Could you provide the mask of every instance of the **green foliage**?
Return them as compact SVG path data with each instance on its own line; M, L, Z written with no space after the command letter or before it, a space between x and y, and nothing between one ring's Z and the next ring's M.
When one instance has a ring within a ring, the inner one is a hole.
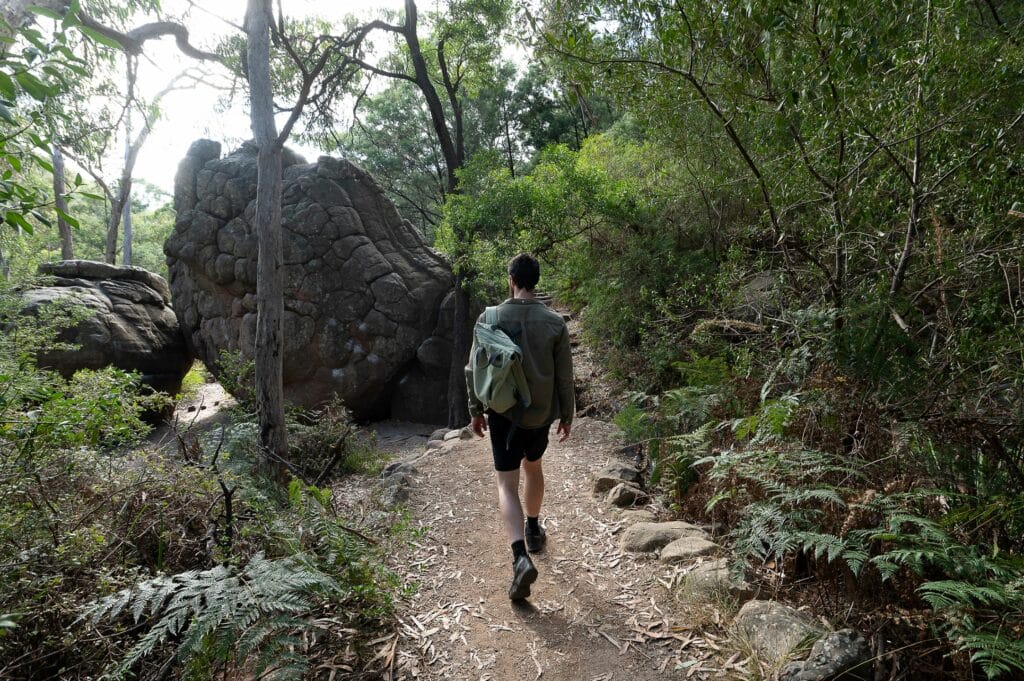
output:
M290 462L304 479L322 482L329 481L339 474L354 473L375 476L381 472L384 462L383 454L376 449L372 440L356 427L350 411L338 400L317 409L306 411L296 411L290 415L288 425Z
M237 399L244 408L251 411L254 407L255 368L254 359L245 357L240 351L222 350L219 356L217 375L218 380L225 390Z
M191 367L182 380L181 391L177 397L180 399L187 399L195 395L199 388L207 382L207 377L205 369L202 364L197 362Z
M377 554L368 550L365 540L343 527L334 516L330 490L307 486L294 479L288 488L285 508L279 508L271 522L269 549L280 555L272 558L258 551L239 567L232 563L150 579L100 599L85 609L83 615L96 624L118 621L130 616L132 623L149 625L146 632L107 674L118 678L130 673L142 659L170 647L176 659L184 666L184 678L206 678L227 663L270 678L305 678L314 634L329 636L331 621L326 615L336 609L358 607L363 616L381 617L390 611L390 590L397 587L397 579L383 567Z
M117 678L127 675L141 659L172 639L179 639L176 656L187 665L186 678L205 678L210 669L205 664L208 657L234 658L239 665L251 664L255 673L261 676L269 672L267 678L301 678L306 669L296 648L301 645L300 635L303 628L311 626L308 621L317 597L324 598L339 590L338 583L299 556L270 560L258 553L240 570L219 566L203 571L190 571L167 577L157 577L103 599L84 612L95 623L129 613L136 625L145 617L157 621L109 674Z
M0 656L0 667L18 678L96 677L106 668L110 675L144 675L169 662L187 678L205 679L228 667L265 670L269 676L296 678L321 651L344 645L354 621L364 622L388 616L398 580L383 567L383 556L397 537L386 536L378 547L340 520L329 491L294 482L285 494L253 475L256 425L241 414L238 424L205 434L179 433L177 454L136 450L148 429L138 417L153 401L136 395L137 378L115 370L79 372L70 381L35 367L35 355L60 347L60 328L81 318L75 308L43 307L36 316L19 315L21 298L5 291L0 297L0 486L5 512L0 518L0 614ZM296 460L318 474L325 460L332 459L335 473L379 467L379 457L359 434L343 409L303 415L292 427L306 452Z
M546 261L541 286L571 305L587 308L583 320L589 338L618 371L635 374L644 388L660 386L673 372L672 363L679 360L677 330L665 335L665 330L678 328L687 306L700 303L713 265L707 261L703 240L685 226L686 207L679 205L668 179L680 177L686 169L656 145L634 142L621 130L588 139L579 153L562 146L550 147L541 152L529 173L514 176L494 164L469 164L462 174L462 192L446 201L445 218L437 233L436 246L449 255L457 268L476 273L481 280L499 280L508 257L526 249ZM481 236L476 242L465 239L468 229Z
M974 514L967 511L972 499L962 499L964 506L934 521L934 499L949 499L949 492L916 488L913 492L884 494L859 492L870 480L857 459L798 448L798 444L768 449L755 444L782 440L773 428L753 435L750 446L733 449L699 459L694 465L705 468L705 476L720 490L708 503L709 512L726 506L735 516L732 533L734 554L747 563L784 565L787 559L801 553L825 565L836 565L861 579L916 580L921 597L938 616L938 627L957 648L972 652L972 657L991 678L1020 668L1019 632L1024 625L1024 606L1019 590L1024 576L1024 563L1017 555L963 540L961 520Z
M149 430L141 420L141 413L163 403L163 398L155 396L143 398L137 395L138 377L111 367L96 371L82 370L66 381L56 374L35 369L35 358L48 352L69 347L58 339L61 330L79 321L88 313L72 305L47 305L32 315L20 315L21 298L15 294L0 290L0 323L6 330L0 337L0 427L0 437L23 454L81 447L111 446L136 441Z
M424 67L437 93L443 122L434 119L423 92L414 80L415 69L410 49L404 40L387 41L376 49L382 55L377 72L356 69L348 87L334 92L336 99L358 93L354 119L343 132L338 129L339 121L336 115L318 116L304 136L357 161L375 176L389 193L401 212L431 240L442 215L442 204L449 189L448 164L453 172L477 156L504 155L513 166L523 163L518 129L514 66L502 57L502 38L509 26L512 4L506 0L455 0L417 9L418 38ZM440 122L451 139L452 158L445 158L437 127ZM381 72L405 74L409 77L387 78L379 85ZM314 43L324 31L314 31L309 37Z
M164 203L165 197L157 193L154 204L133 200L133 264L165 277L167 273L166 258L163 253L163 245L173 228L174 215L170 203ZM24 233L19 234L11 230L0 231L0 245L10 261L10 282L25 282L35 276L39 264L61 259L60 244L54 229L36 229L32 234ZM70 197L70 207L79 222L73 233L76 258L103 261L109 208L104 201L82 196L80 192ZM50 191L51 179L35 175L25 179L43 193ZM134 196L141 195L140 186L144 183L135 183ZM86 191L95 189L86 183L80 188Z
M100 583L117 583L133 575L134 566L110 559L137 552L139 565L158 559L148 550L151 541L158 545L166 563L176 552L170 530L161 526L164 511L172 515L181 498L188 472L169 473L156 462L138 461L135 466L125 466L119 451L143 438L149 430L139 416L155 402L137 395L138 378L117 370L79 371L69 380L35 367L35 356L67 345L58 340L62 328L81 319L81 313L72 307L46 306L33 316L19 314L22 301L15 291L0 290L0 457L0 496L6 509L0 520L0 560L6 567L0 580L0 612L19 614L18 627L3 626L6 634L0 642L0 664L14 676L46 678L56 675L61 656L43 654L24 656L25 650L52 651L63 648L67 628L75 616L76 599L95 594ZM82 644L76 664L88 667L102 654L102 645ZM188 509L206 494L200 488L188 496ZM140 507L140 500L148 500L149 508ZM193 545L184 551L195 554Z
M364 167L381 183L403 215L415 224L429 238L440 218L446 183L436 170L443 165L443 158L430 119L421 102L422 96L412 83L397 81L365 101L358 121L337 144L337 151Z
M611 421L620 429L627 440L634 442L643 441L652 435L654 431L653 418L639 405L639 399L644 396L638 394L630 400L624 408L617 412Z
M661 483L667 490L676 510L679 510L690 486L697 481L698 475L693 465L707 453L710 442L711 423L709 423L697 429L687 433L666 438L653 450L656 454L654 467L651 478L653 484Z
M594 197L617 185L624 201L585 204L600 219L555 250L560 295L581 308L591 342L606 345L609 365L634 388L660 395L619 415L623 426L650 441L652 460L668 463L691 456L666 454L674 436L698 455L699 483L672 500L688 511L711 514L733 528L734 547L755 568L768 562L789 578L798 562L820 579L834 578L837 592L866 606L919 590L954 648L968 652L987 675L1020 673L1021 608L1010 596L1020 577L1024 444L1020 266L1024 245L1019 223L1006 212L1024 193L1017 150L1024 141L1024 51L1016 37L1024 26L1021 5L947 0L888 6L867 0L784 5L768 1L650 3L552 0L543 4L541 51L586 92L601 92L626 114L620 126L583 144L577 165L600 169Z
M50 37L32 25L15 30L0 21L0 35L9 36L0 49L0 159L5 167L0 182L0 211L4 223L10 228L32 234L36 224L50 225L50 220L39 210L50 203L49 193L25 179L36 168L51 174L50 143L41 107L74 80L88 75L84 60L74 53L69 42L68 25L63 23Z

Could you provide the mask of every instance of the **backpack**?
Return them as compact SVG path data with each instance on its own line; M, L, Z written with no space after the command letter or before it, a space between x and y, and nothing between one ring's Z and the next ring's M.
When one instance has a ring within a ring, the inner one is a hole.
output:
M497 307L487 307L482 320L478 320L474 327L475 350L470 360L473 391L485 408L503 414L517 406L528 407L532 399L522 366L522 351L506 332L497 326Z

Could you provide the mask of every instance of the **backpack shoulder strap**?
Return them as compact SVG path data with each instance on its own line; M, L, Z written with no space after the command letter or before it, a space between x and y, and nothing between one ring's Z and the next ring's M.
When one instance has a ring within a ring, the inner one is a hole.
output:
M497 323L497 306L489 306L485 308L484 317L484 322L493 326Z

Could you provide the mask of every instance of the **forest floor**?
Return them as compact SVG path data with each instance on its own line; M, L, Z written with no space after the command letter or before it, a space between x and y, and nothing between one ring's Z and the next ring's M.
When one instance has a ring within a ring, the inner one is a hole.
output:
M533 556L540 575L527 602L513 603L506 594L511 577L511 551L498 517L492 459L488 439L456 440L419 457L406 506L412 526L424 530L405 554L393 556L392 567L416 591L398 607L396 634L379 641L384 679L530 679L603 681L724 676L718 665L717 638L693 630L677 617L672 595L686 568L661 565L656 559L621 552L617 536L628 523L619 512L592 495L589 477L621 448L614 425L585 417L577 422L570 440L552 444L545 456L546 493L542 516L549 537L545 551ZM407 460L423 450L416 437L404 437L404 447L394 453ZM395 424L383 424L381 446L402 430Z
M716 635L694 630L681 618L673 595L689 566L664 566L651 556L621 552L618 537L630 520L592 493L591 474L619 455L623 445L615 425L586 415L575 422L571 438L563 444L553 440L544 456L545 496L541 519L548 533L547 549L533 557L540 575L527 602L510 602L507 592L511 576L511 550L498 516L495 474L488 439L450 440L442 447L425 452L426 437L434 428L404 423L376 424L377 445L394 460L411 461L416 468L405 504L409 525L419 533L404 553L392 557L391 567L411 589L412 596L398 604L396 631L375 641L378 652L374 665L385 679L505 680L526 679L602 681L725 677L730 664L722 665ZM574 343L574 361L582 414L607 414L613 390L605 384L585 348ZM662 508L647 506L652 514L666 516ZM353 499L349 488L338 497Z
M425 450L434 426L401 422L383 422L369 426L377 447L389 460L411 462L415 469L404 505L404 522L413 537L403 550L389 556L389 566L408 588L409 595L398 599L393 630L380 632L363 645L359 661L346 654L338 679L354 672L360 678L497 681L506 680L642 681L666 678L724 678L739 670L720 650L722 626L713 606L695 622L688 620L693 605L680 605L673 596L690 566L664 566L651 554L626 554L619 549L619 535L632 521L592 493L591 474L622 455L623 445L617 427L596 416L577 417L570 440L561 444L553 438L544 459L546 488L542 517L549 538L545 551L532 557L540 573L527 602L510 602L507 591L511 577L511 551L498 517L495 476L488 439L449 440L440 448ZM205 430L216 427L230 412L221 410L234 402L217 383L208 383L177 407L177 426ZM614 389L606 384L588 352L574 341L574 360L582 414L606 415L614 409ZM339 514L356 522L382 508L380 482L359 475L342 477L333 486ZM152 435L153 443L173 446L173 429L164 428ZM667 520L665 509L651 504L642 509Z

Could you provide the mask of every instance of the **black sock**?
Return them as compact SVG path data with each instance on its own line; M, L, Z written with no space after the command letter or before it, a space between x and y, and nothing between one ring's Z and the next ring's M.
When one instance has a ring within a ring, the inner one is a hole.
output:
M526 516L526 524L527 528L532 532L539 532L540 528L539 523L539 517L532 517Z
M513 559L523 556L527 555L526 545L524 540L519 540L512 543L511 546L513 554Z

